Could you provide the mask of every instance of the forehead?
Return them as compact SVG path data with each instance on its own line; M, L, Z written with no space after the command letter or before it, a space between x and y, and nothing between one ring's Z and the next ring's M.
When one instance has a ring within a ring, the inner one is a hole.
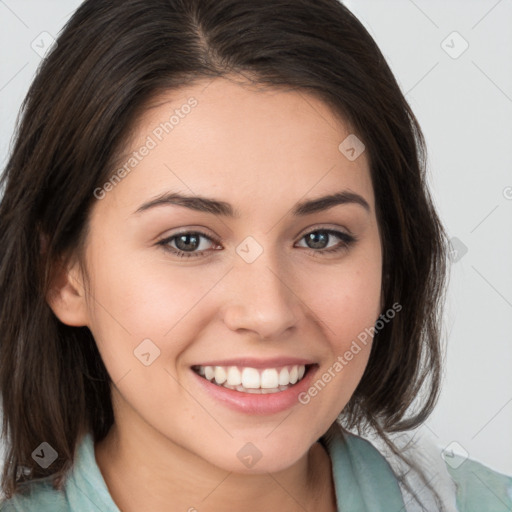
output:
M296 202L299 198L320 195L344 189L365 195L368 202L373 206L373 195L367 156L365 151L353 162L340 150L340 146L351 134L350 127L323 102L316 97L301 90L279 89L251 85L222 78L217 78L163 93L153 99L135 125L129 142L124 148L115 168L124 167L130 171L112 193L121 199L130 197L146 198L169 189L204 195L213 195L246 204L256 204L255 199L268 200L269 204L286 201Z

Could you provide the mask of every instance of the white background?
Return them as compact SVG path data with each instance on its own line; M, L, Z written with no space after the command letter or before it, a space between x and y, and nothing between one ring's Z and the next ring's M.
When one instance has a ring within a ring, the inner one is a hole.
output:
M501 472L512 474L512 110L512 0L393 0L346 0L346 4L363 23L379 45L420 122L427 139L431 188L442 219L450 236L459 239L467 248L467 253L453 264L445 318L446 368L442 395L438 406L424 427L440 447L448 446ZM43 31L55 36L81 1L75 0L0 0L0 168L5 165L17 112L41 59L30 45ZM467 42L468 48L458 56Z

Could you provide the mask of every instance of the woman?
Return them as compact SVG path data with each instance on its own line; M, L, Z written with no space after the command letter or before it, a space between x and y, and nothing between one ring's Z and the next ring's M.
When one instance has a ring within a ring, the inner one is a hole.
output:
M1 384L7 449L3 480L6 499L1 510L190 510L386 510L413 509L413 502L434 510L472 510L476 502L466 503L469 480L456 470L450 478L453 493L448 497L432 485L427 468L392 444L391 435L421 426L436 403L440 382L439 322L445 278L446 238L425 184L424 143L419 126L374 41L348 10L337 1L131 0L109 2L85 0L68 24L41 68L27 96L16 141L2 181L6 190L0 206L1 258ZM510 478L482 469L502 493L478 504L480 511L504 500ZM374 431L392 452L386 456L361 436ZM419 484L400 476L392 454L410 467Z

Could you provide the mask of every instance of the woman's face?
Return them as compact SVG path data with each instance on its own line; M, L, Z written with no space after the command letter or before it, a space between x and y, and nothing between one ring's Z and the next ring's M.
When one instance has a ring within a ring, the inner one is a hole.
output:
M92 211L86 256L91 294L84 294L83 321L93 334L111 379L116 425L121 433L183 449L227 471L279 471L298 461L335 420L353 394L367 364L371 343L360 343L356 337L374 324L380 313L382 255L368 160L353 138L325 104L304 93L249 88L220 78L163 95L138 123L133 138L115 171L117 177L95 194L98 199ZM233 390L207 380L229 380ZM337 193L338 201L314 202ZM179 199L172 193L201 199Z

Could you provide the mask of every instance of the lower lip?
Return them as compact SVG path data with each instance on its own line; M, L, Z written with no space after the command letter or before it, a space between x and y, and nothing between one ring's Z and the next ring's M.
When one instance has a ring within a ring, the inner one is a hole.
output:
M262 394L246 393L228 389L212 383L192 370L193 375L197 378L199 383L208 394L231 409L248 414L261 415L278 413L288 409L299 403L298 396L309 388L312 380L318 369L318 365L312 365L308 370L301 381L286 390L274 393Z

